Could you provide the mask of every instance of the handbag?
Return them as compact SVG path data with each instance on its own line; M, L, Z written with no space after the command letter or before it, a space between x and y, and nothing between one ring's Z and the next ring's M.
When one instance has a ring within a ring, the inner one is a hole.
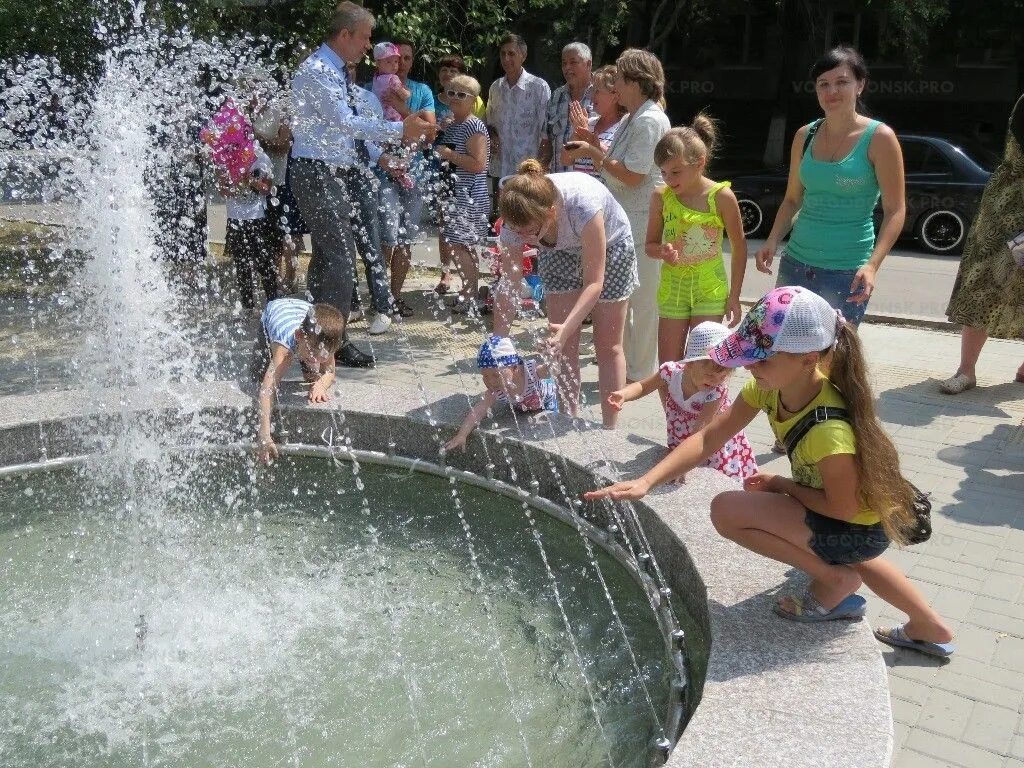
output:
M1019 268L1024 268L1024 231L1022 231L1007 241L1007 245L1016 264Z
M828 406L818 406L813 410L807 413L789 430L784 441L786 452L791 461L793 453L799 443L814 426L831 419L844 421L850 423L849 412L843 408ZM932 534L930 494L923 492L911 483L914 495L911 507L914 519L911 530L906 531L908 544L919 544L927 541Z

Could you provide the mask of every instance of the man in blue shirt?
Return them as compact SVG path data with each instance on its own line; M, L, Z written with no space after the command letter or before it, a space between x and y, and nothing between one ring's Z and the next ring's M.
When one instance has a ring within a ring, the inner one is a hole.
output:
M310 231L314 251L307 272L308 289L314 301L333 304L346 319L350 310L354 278L355 243L352 222L352 206L348 186L365 183L365 167L376 164L391 173L393 160L377 144L432 140L435 130L431 115L414 111L401 122L387 122L374 115L360 115L354 107L356 96L346 70L346 62L359 62L371 47L370 39L375 21L371 12L347 0L337 6L325 43L301 64L292 80L294 127L292 185L297 202ZM357 367L373 367L373 358L357 349L347 338L337 355L339 364Z
M424 197L432 192L429 188L429 170L421 154L414 154L410 159L409 173L416 185L409 189L390 179L383 182L381 191L385 209L381 230L385 260L390 271L390 287L400 313L408 318L413 312L401 298L401 293L411 262L411 245L418 237ZM403 84L411 93L407 102L396 98L388 99L388 105L393 107L404 117L418 113L434 115L435 107L433 92L428 84L412 80L408 77L414 62L415 49L411 40L395 39L401 54L398 75Z

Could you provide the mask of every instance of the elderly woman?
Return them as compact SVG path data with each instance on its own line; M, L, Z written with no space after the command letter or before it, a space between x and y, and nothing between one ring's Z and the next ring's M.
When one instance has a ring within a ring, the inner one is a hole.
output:
M595 114L591 117L580 103L570 105L570 120L573 130L572 140L585 142L607 153L626 112L625 108L619 103L614 86L617 71L614 65L605 65L593 73L593 83L592 102ZM580 152L573 161L573 153L563 150L561 163L570 169L600 177L600 173L595 168L593 158Z
M503 180L500 197L500 212L504 221L500 239L504 247L502 270L507 282L499 293L499 304L493 332L505 336L515 315L511 299L519 294L521 275L519 268L525 246L538 249L538 271L545 286L549 325L545 348L562 366L558 379L561 398L567 412L575 416L580 393L579 350L581 326L588 313L592 315L594 348L597 361L602 416L604 428L614 428L619 413L607 402L610 394L624 385L625 373L622 338L628 299L637 284L635 249L626 213L604 185L593 177L576 172L546 174L538 160L529 159L520 164L518 173Z
M1024 270L1014 260L1008 241L1024 232L1024 99L1021 95L1011 113L1003 160L986 185L977 215L970 229L947 311L950 321L962 325L960 362L956 374L939 384L941 392L955 395L977 386L975 367L988 336L1004 339L1024 339ZM1015 382L1024 383L1024 362L1016 370Z
M654 159L654 147L670 128L670 123L660 104L664 91L665 80L662 66L655 54L637 49L627 49L616 62L615 92L619 103L629 114L618 129L608 151L588 143L573 144L572 157L589 157L628 216L634 243L645 243L651 196L654 190L663 180ZM630 381L639 381L651 375L656 368L658 327L657 290L660 279L660 261L640 253L638 260L639 286L630 297L624 337L627 377Z

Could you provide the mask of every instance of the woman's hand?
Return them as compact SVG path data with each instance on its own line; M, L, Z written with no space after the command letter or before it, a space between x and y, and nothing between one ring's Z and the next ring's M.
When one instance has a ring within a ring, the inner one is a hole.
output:
M870 298L875 286L877 269L869 263L861 267L856 273L850 287L851 296L847 300L848 303L862 304L867 302Z
M564 324L549 323L548 328L548 336L541 341L542 351L550 355L555 356L561 355L565 344L564 331Z
M310 403L322 403L327 402L330 398L327 386L319 382L315 382L310 388L308 395L308 399Z
M764 472L759 472L744 479L743 484L744 491L754 491L778 493L781 492L777 486L777 475Z
M727 301L726 310L724 320L725 324L729 327L734 327L739 323L742 318L743 314L742 308L739 297L730 295Z
M610 407L617 411L621 411L626 401L622 390L616 390L611 393L608 398L607 401Z
M438 157L447 162L452 163L452 157L456 154L450 147L444 146L440 146L435 150Z
M606 498L617 500L637 500L643 498L651 489L641 477L640 479L624 481L597 490L584 493L583 498L590 501Z
M589 126L589 116L587 112L579 101L571 101L569 106L568 113L569 122L575 132L586 131Z
M755 264L758 271L767 274L772 274L771 268L778 246L774 243L770 241L766 241L755 253Z

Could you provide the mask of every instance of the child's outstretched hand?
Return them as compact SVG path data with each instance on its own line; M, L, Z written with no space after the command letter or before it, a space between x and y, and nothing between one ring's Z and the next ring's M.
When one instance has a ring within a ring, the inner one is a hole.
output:
M464 450L467 436L460 433L454 436L453 438L446 442L443 448L445 452L457 449Z
M330 398L330 396L326 386L318 382L311 385L308 395L308 399L310 403L320 403L327 402Z
M277 447L272 438L261 435L258 443L257 454L259 461L265 465L270 465L274 459L278 458L279 453Z
M635 500L643 498L651 489L643 479L637 479L620 482L597 490L584 493L583 498L587 500L596 500L604 498L610 498L614 500Z
M622 390L616 390L611 393L608 398L607 401L610 406L617 411L621 411L626 401Z

